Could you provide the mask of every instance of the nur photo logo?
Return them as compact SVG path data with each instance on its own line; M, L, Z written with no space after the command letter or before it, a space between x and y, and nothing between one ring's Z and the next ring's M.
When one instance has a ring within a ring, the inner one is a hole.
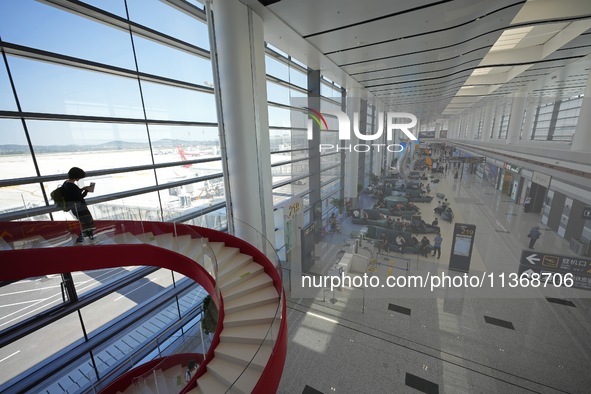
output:
M308 107L301 107L307 111L307 139L310 140L313 138L314 121L317 124L320 131L324 131L328 130L328 124L323 114L336 117L338 122L338 139L341 141L350 141L352 137L351 128L355 137L362 141L376 142L372 143L346 144L342 145L330 144L326 143L320 144L319 149L322 152L332 151L367 152L373 148L377 151L384 150L391 152L402 152L406 144L390 143L377 143L378 140L382 138L385 130L387 142L394 140L393 135L395 130L400 130L409 141L418 141L417 137L409 130L417 125L417 117L411 113L397 112L390 112L384 113L379 111L376 116L378 125L374 134L365 134L360 131L360 116L359 112L354 112L352 125L347 114L341 111L333 110L325 110L321 112ZM410 122L402 123L398 123L402 120L410 120Z

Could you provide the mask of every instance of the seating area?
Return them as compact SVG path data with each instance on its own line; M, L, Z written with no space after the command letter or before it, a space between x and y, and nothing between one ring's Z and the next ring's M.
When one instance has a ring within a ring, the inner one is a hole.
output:
M397 245L396 240L399 235L403 237L405 241L404 254L421 254L420 245L417 238L417 243L413 243L413 238L415 238L411 232L407 231L393 230L372 226L368 226L367 238L372 239L378 247L378 251L382 249L379 243L382 236L385 232L388 242L388 252L402 252L399 246ZM430 244L426 249L426 253L431 253L433 248Z

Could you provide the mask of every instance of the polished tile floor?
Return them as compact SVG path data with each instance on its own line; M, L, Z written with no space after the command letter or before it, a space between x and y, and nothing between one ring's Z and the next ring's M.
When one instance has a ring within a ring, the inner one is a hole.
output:
M586 298L554 299L539 293L531 298L514 298L496 293L491 299L457 293L445 297L424 295L416 298L373 295L368 291L342 289L334 292L319 291L314 298L289 298L287 315L289 331L288 352L279 393L591 393L591 301ZM477 177L465 173L461 182L454 182L450 174L434 187L431 193L445 193L455 213L455 222L475 224L477 228L470 272L502 270L516 273L522 251L529 244L526 235L534 224L540 224L543 232L535 251L571 255L568 242L540 223L541 214L525 213L507 197ZM441 259L408 256L409 272L404 271L406 261L397 253L378 257L378 264L372 274L382 277L429 271L435 273L448 270L452 225L441 221L443 240ZM360 229L345 218L342 222L343 234L328 235L321 249L328 251L314 267L317 274L326 273L328 267L348 239L348 233ZM435 201L421 206L424 220L431 222ZM373 203L367 195L359 204L369 206Z

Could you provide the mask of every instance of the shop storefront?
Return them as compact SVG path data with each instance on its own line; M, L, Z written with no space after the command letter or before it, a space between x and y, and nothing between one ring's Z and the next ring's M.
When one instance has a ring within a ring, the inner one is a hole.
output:
M516 198L521 194L521 189L523 186L523 181L521 175L520 177L521 168L517 166L508 163L504 163L501 189L502 193L508 195L511 199L517 203L520 201Z
M484 163L483 166L482 177L484 181L495 187L497 187L497 182L499 175L499 168L491 163Z

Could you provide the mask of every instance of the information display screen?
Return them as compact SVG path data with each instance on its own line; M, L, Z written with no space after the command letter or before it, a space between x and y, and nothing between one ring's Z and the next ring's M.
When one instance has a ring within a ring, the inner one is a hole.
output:
M452 270L464 272L468 272L470 267L470 263L475 233L475 225L456 223L454 226L454 230L452 244L449 266L449 269Z

